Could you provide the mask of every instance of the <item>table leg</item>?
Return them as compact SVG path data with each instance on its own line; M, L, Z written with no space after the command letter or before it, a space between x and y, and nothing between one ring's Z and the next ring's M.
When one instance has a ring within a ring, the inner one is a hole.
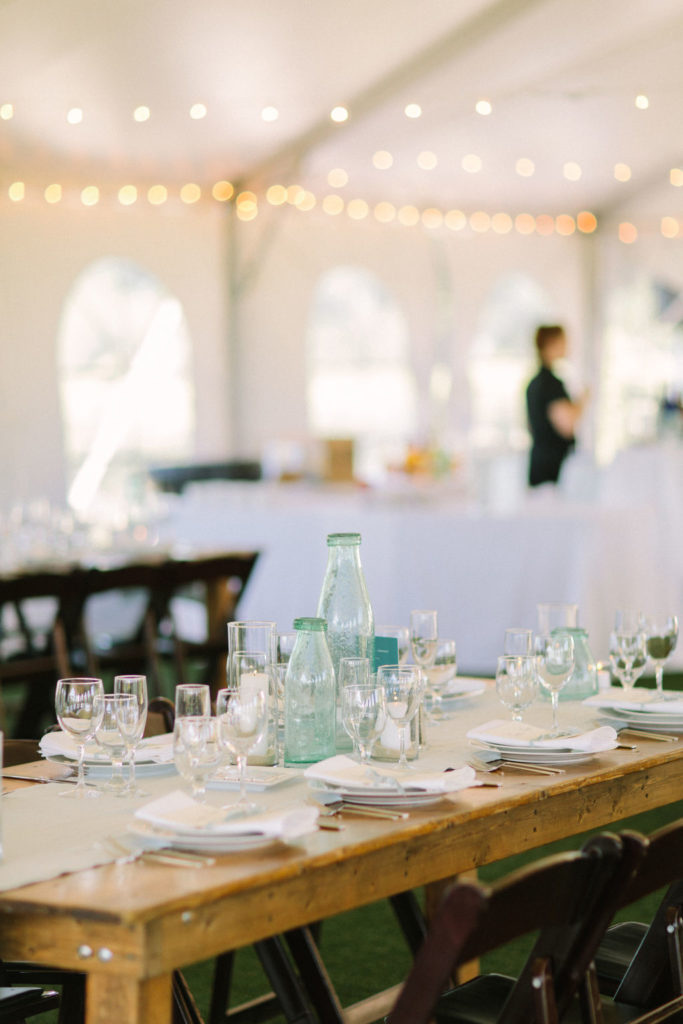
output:
M86 990L86 1024L167 1024L171 1023L171 974L166 974L145 981L113 974L96 973L88 976Z

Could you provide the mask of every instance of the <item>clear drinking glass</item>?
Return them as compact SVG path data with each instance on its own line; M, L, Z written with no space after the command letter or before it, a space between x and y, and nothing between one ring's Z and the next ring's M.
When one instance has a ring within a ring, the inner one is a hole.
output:
M417 713L424 691L425 680L422 670L417 666L380 666L377 673L377 682L384 688L387 718L394 722L399 732L399 757L397 767L405 770L411 768L406 756L406 728Z
M536 698L538 694L538 676L536 666L536 661L533 655L502 655L497 659L496 680L496 692L500 701L512 711L512 721L523 721L522 713Z
M204 803L206 796L206 784L208 776L220 765L223 759L223 750L219 742L218 720L214 717L208 716L191 715L191 716L176 718L174 726L174 759L177 770L186 782L190 782L192 797Z
M447 693L449 685L456 676L457 672L457 656L455 640L442 638L438 638L434 653L433 664L424 670L427 677L429 693L432 699L431 716L435 718L445 718L450 717L443 709L443 697Z
M658 691L663 691L663 669L666 662L676 647L678 635L678 620L674 615L657 619L642 616L641 626L646 636L646 645L647 653L654 664L655 670L656 687Z
M536 665L540 684L551 693L552 705L552 724L550 735L554 737L559 735L558 712L559 692L566 683L572 673L574 665L574 644L573 637L568 633L556 632L551 635L540 635L535 638Z
M225 688L218 692L216 703L216 715L219 726L219 739L222 746L230 751L236 758L238 767L240 794L234 807L250 812L259 807L247 798L246 781L247 756L263 736L267 721L267 696L265 690L255 687L250 687L245 681L247 673L242 670L246 667L237 654L237 663L235 667L239 672L239 676L243 681L239 687ZM253 658L250 654L243 658Z
M85 748L88 741L93 739L100 722L103 709L101 705L96 707L96 698L104 695L102 679L89 677L72 677L59 680L56 687L55 708L58 721L62 729L73 737L78 749L78 770L77 783L72 789L68 788L61 796L80 798L99 796L99 790L87 788L85 784L84 771Z
M354 755L363 764L369 763L374 744L383 731L386 721L386 701L384 688L376 682L348 683L342 691L342 724L354 743Z
M139 715L137 701L132 694L104 694L95 698L95 707L101 719L94 736L98 744L111 760L112 766L112 776L100 789L119 797L127 794L127 784L123 774L123 764L127 744L119 724L120 719L137 723Z
M512 627L506 629L504 635L504 655L514 655L521 656L533 654L533 634L532 629Z
M609 655L612 671L626 690L633 687L645 668L647 660L647 640L645 632L625 632L615 631L610 635L609 644Z
M434 661L438 636L437 614L436 610L413 610L410 614L410 630L413 659L418 666L425 670L432 666Z
M144 796L149 795L137 786L135 767L135 757L137 747L143 735L147 719L148 705L148 694L146 676L132 674L128 675L117 675L114 679L114 694L131 694L135 699L138 711L137 717L132 716L125 707L121 706L119 727L126 743L126 752L129 765L129 776L127 790L128 795L135 796Z
M370 681L371 676L369 659L364 657L345 657L340 659L339 666L339 691L343 694L344 687L352 684L361 685L367 685Z
M175 719L194 716L203 717L209 717L211 712L210 691L209 685L204 684L178 684L175 689Z

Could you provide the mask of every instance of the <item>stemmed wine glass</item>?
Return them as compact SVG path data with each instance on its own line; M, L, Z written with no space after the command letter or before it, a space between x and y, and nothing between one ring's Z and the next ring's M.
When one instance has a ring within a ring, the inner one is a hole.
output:
M194 716L207 717L211 714L210 691L209 686L205 684L178 684L175 689L175 719Z
M379 666L377 674L377 682L384 688L385 698L386 714L397 726L399 733L399 759L396 767L402 769L411 768L406 756L406 728L417 713L424 690L424 674L418 666L395 666Z
M127 743L120 726L120 720L131 724L134 730L137 726L139 711L136 699L133 694L103 694L95 697L95 708L101 720L95 734L96 741L109 756L112 764L112 776L100 789L119 797L127 795L128 787L123 775L123 762L127 747Z
M449 683L454 679L457 673L457 656L455 640L439 638L436 643L432 665L424 670L427 677L432 702L431 715L433 719L441 719L450 717L443 709L443 696L447 691Z
M135 758L137 747L143 735L147 719L148 705L148 697L146 677L142 675L117 675L114 679L114 694L131 695L135 700L138 715L133 714L131 710L123 704L118 706L119 716L119 728L124 739L126 747L126 753L129 765L129 776L127 788L127 795L136 796L144 796L149 795L139 788L136 781Z
M559 693L566 683L571 675L574 667L574 643L573 638L570 634L559 631L549 635L539 635L535 639L536 666L539 680L542 686L550 692L552 703L552 724L550 736L555 737L559 735L558 714Z
M210 716L193 715L175 719L173 745L175 765L182 777L190 783L192 797L201 802L205 802L207 777L223 761L223 751L219 742L218 720Z
M538 692L538 677L535 658L531 655L503 655L498 658L496 673L496 691L499 701L512 710L512 721L522 721L522 711L530 705L536 699Z
M371 758L374 744L383 731L386 721L386 701L384 688L376 682L347 684L342 691L342 724L354 743L354 754L361 764L368 765Z
M98 789L88 789L85 784L84 761L86 743L94 737L102 718L103 706L96 701L96 697L102 697L104 693L102 680L98 678L84 677L73 677L59 680L56 687L55 704L56 715L61 728L72 736L78 749L78 773L76 786L59 795L80 798L100 796Z
M643 617L640 623L646 636L646 650L655 667L655 673L656 687L658 691L663 691L663 671L664 665L676 647L678 635L678 620L676 616L670 616L662 620Z
M615 631L610 635L609 644L609 654L612 670L626 690L632 688L644 670L647 660L647 641L645 632Z
M246 812L258 811L258 806L248 799L246 788L246 773L248 753L263 736L267 722L267 693L262 689L249 688L243 681L240 686L225 688L218 692L216 702L216 714L219 727L219 739L222 746L230 751L236 758L238 767L240 795L233 807ZM235 665L236 678L244 680L246 663ZM234 655L237 660L252 659L253 655Z

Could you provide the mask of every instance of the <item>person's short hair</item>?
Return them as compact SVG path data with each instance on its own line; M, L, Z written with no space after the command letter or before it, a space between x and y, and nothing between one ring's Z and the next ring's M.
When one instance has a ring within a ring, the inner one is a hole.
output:
M560 325L542 325L537 328L535 338L535 343L537 351L540 355L549 344L559 337L563 337L565 333L564 328Z

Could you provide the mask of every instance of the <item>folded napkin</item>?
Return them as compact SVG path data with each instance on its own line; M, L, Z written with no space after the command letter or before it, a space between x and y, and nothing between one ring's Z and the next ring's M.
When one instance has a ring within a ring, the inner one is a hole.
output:
M381 770L377 770L373 767L370 771L366 767L344 755L337 755L312 765L303 772L307 780L320 781L339 787L349 787L367 789L369 793L384 788L381 781L385 777L387 791L397 792L392 784L394 779L398 780L404 789L411 792L451 793L472 785L475 779L474 770L468 766L449 772L426 772L398 770L383 765Z
M169 763L173 761L173 734L164 734L142 739L137 748L136 755L136 761L144 761L158 763ZM41 739L39 745L40 752L43 757L56 756L62 756L71 760L78 760L78 748L71 735L62 731L53 731L45 734ZM85 754L87 760L94 760L109 763L111 758L94 740L86 743Z
M524 747L531 746L551 750L566 750L592 752L613 749L617 742L617 733L611 726L603 726L581 733L550 738L547 730L528 723L509 720L492 720L467 732L467 738L481 742Z
M641 688L632 688L628 691L622 688L612 687L586 699L583 703L589 706L601 708L612 708L649 713L683 715L683 696L673 692L663 692Z
M315 830L319 810L315 807L295 806L279 811L269 811L232 818L229 811L197 802L181 790L176 790L139 808L135 813L135 817L152 825L182 834L243 835L261 835L284 839L292 839Z

